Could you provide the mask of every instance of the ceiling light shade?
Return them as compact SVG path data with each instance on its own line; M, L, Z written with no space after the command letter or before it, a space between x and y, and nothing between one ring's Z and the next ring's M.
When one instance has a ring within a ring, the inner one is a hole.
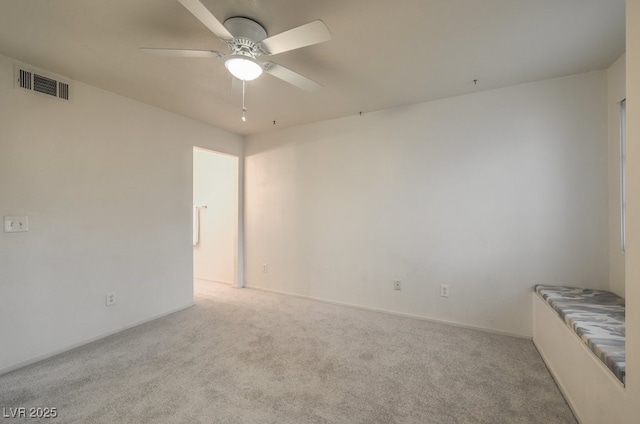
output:
M262 66L254 59L248 56L240 55L231 55L225 61L225 66L233 76L241 80L248 81L254 80L262 74L263 70Z

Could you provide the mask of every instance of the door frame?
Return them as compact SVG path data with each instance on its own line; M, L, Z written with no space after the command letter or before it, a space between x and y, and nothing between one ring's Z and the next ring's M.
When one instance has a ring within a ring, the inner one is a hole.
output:
M237 288L244 288L244 178L244 161L242 156L228 153L205 147L194 145L192 151L192 185L194 174L194 159L196 150L237 159L237 169L236 182L237 186L236 223L234 255L233 274L233 278L232 287ZM193 184L192 186L191 206L193 207L194 203L193 192ZM193 250L192 250L192 268L194 263Z

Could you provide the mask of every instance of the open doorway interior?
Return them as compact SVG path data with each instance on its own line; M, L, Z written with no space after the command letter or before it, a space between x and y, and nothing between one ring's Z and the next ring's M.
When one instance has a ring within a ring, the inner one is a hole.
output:
M195 147L193 152L193 259L194 291L206 289L206 284L221 283L238 286L238 212L239 158L234 156Z

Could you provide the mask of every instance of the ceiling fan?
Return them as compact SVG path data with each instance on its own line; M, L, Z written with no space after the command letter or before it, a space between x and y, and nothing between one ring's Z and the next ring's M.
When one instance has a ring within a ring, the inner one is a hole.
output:
M320 19L275 35L268 37L265 28L257 21L244 17L231 17L222 23L198 0L177 0L215 35L226 44L230 52L227 54L213 50L176 49L158 48L139 48L144 52L158 55L179 57L220 58L224 61L225 66L232 75L243 82L243 121L246 110L244 106L244 83L257 78L265 72L286 82L309 92L314 92L322 88L320 84L281 65L270 61L264 62L258 62L257 57L273 55L331 40L331 35L327 27Z

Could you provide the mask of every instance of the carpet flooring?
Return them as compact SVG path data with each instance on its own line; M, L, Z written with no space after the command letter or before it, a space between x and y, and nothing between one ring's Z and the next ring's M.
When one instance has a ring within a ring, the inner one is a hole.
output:
M238 290L220 284L199 282L196 286L196 306L21 369L0 377L0 409L39 407L56 408L57 417L47 419L11 418L0 416L1 422L94 423L367 423L509 423L546 424L577 423L531 341L527 340L248 289Z

